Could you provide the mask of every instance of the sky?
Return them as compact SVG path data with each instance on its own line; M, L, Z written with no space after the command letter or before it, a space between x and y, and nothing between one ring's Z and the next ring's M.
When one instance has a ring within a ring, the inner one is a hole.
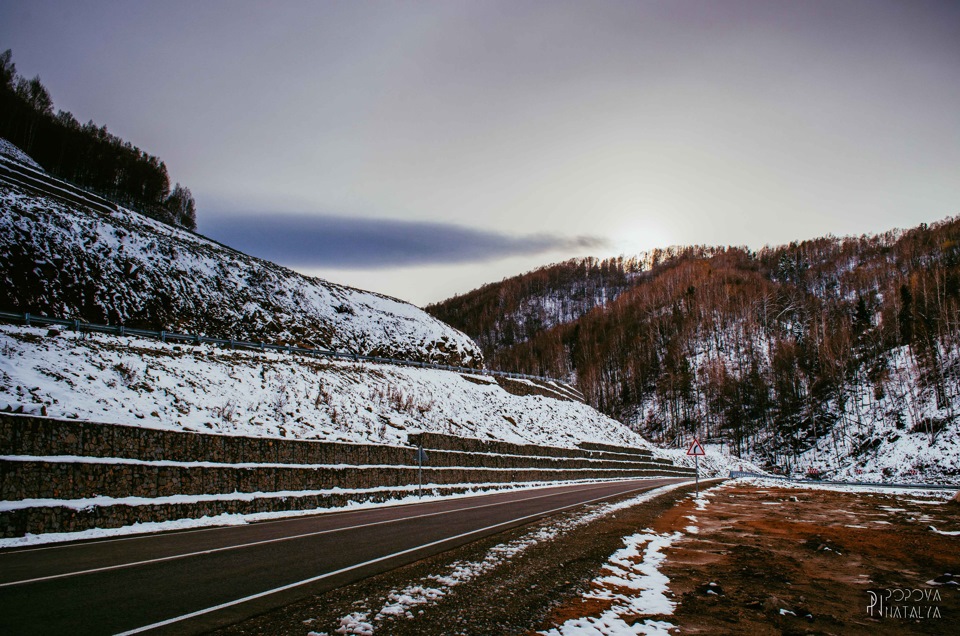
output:
M655 1L492 0L425 2L72 1L0 0L0 50L10 48L21 76L39 75L59 108L96 123L165 161L172 180L191 188L198 204L198 230L217 240L308 274L401 298L422 306L542 265L578 256L616 256L672 245L776 245L819 236L879 232L960 215L960 3L955 0Z

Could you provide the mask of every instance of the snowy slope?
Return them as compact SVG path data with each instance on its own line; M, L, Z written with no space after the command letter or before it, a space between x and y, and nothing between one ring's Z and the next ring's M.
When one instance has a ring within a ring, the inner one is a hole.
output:
M682 451L657 449L633 431L582 402L508 393L489 377L437 370L301 357L278 353L229 350L208 346L182 346L135 338L90 334L84 337L69 331L50 336L49 330L0 324L0 410L154 428L250 436L396 444L405 444L410 433L435 432L484 439L573 448L583 441L650 449L656 456L692 467L694 461ZM708 446L708 456L700 459L701 476L726 476L731 469L762 473L761 468Z
M43 169L29 156L14 145L5 139L0 138L0 156L20 163L30 168L37 170Z
M362 442L405 443L409 433L428 431L513 442L572 447L583 441L639 447L649 447L640 436L581 402L557 400L537 395L519 396L508 393L489 378L428 369L324 360L282 354L224 350L208 346L177 346L146 340L99 335L80 336L69 331L50 336L48 330L0 325L0 408L67 418L139 425L143 427L254 436Z
M299 358L285 354L230 351L204 346L174 346L146 340L66 333L0 325L0 409L52 416L226 434L404 444L409 433L427 431L516 442L571 447L585 441L649 448L645 439L581 402L510 394L488 378L433 370ZM304 276L122 208L114 212L99 212L0 182L0 309L236 339L316 346L355 353L468 366L482 365L480 350L467 336L405 302ZM31 164L28 156L5 144L0 160ZM709 470L718 474L732 467L751 469L719 458Z
M835 426L800 456L798 464L812 468L827 476L841 480L945 483L960 484L960 429L955 422L956 398L939 405L934 393L921 382L922 373L908 347L900 347L890 353L888 390L878 397L870 384L855 384L848 405L835 405L844 415L839 425ZM960 352L955 350L943 355L944 367L956 369ZM955 383L949 390L957 390Z
M179 331L217 337L321 347L354 353L467 366L482 365L480 350L468 337L406 302L298 274L272 263L251 257L192 233L163 224L123 208L109 215L0 183L0 309L79 319L93 322Z

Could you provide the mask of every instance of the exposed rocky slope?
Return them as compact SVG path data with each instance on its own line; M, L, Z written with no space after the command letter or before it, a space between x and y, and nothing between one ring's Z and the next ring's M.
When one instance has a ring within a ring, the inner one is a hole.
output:
M169 330L226 338L320 347L361 354L479 367L482 358L478 347L466 336L406 302L301 275L269 262L251 257L193 233L163 224L126 209L86 206L57 196L71 187L44 174L8 146L0 162L11 170L0 185L0 310L28 312L109 324ZM15 184L21 181L33 185L29 188Z

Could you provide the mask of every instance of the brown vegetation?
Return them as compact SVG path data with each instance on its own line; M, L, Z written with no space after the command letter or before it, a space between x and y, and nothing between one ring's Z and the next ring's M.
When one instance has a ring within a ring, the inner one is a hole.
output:
M725 438L736 452L751 450L761 438L774 449L770 464L788 463L826 431L860 417L858 397L867 394L878 400L894 394L924 393L898 404L890 417L911 421L932 438L954 419L960 369L956 356L960 335L960 217L935 224L873 236L842 238L828 237L755 252L742 248L687 248L652 254L648 259L576 260L545 268L450 299L427 310L477 339L492 365L529 373L574 379L590 404L656 440L671 442L690 433ZM915 371L915 383L908 386L890 371L896 355L905 356ZM920 397L936 405L937 416L924 415L915 406Z

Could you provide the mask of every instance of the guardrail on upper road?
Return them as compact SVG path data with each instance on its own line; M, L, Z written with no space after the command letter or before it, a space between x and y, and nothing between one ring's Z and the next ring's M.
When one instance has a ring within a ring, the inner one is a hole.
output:
M914 484L892 483L866 482L848 482L825 480L801 479L795 479L781 476L767 475L752 472L740 471L730 471L730 478L753 477L767 479L773 479L795 483L858 486L878 487L901 488L935 490L960 490L960 485L932 484Z
M532 380L562 384L559 380L547 377L516 373L484 368L480 369L374 356L370 356L324 349L313 349L288 345L283 345L228 339L221 339L193 334L185 334L169 331L153 331L122 326L111 326L59 318L54 318L27 313L23 314L0 312L0 320L29 326L36 325L54 325L63 326L80 333L102 333L120 336L132 336L158 339L164 342L183 342L193 344L205 344L256 351L274 351L286 353L397 365L518 379Z

